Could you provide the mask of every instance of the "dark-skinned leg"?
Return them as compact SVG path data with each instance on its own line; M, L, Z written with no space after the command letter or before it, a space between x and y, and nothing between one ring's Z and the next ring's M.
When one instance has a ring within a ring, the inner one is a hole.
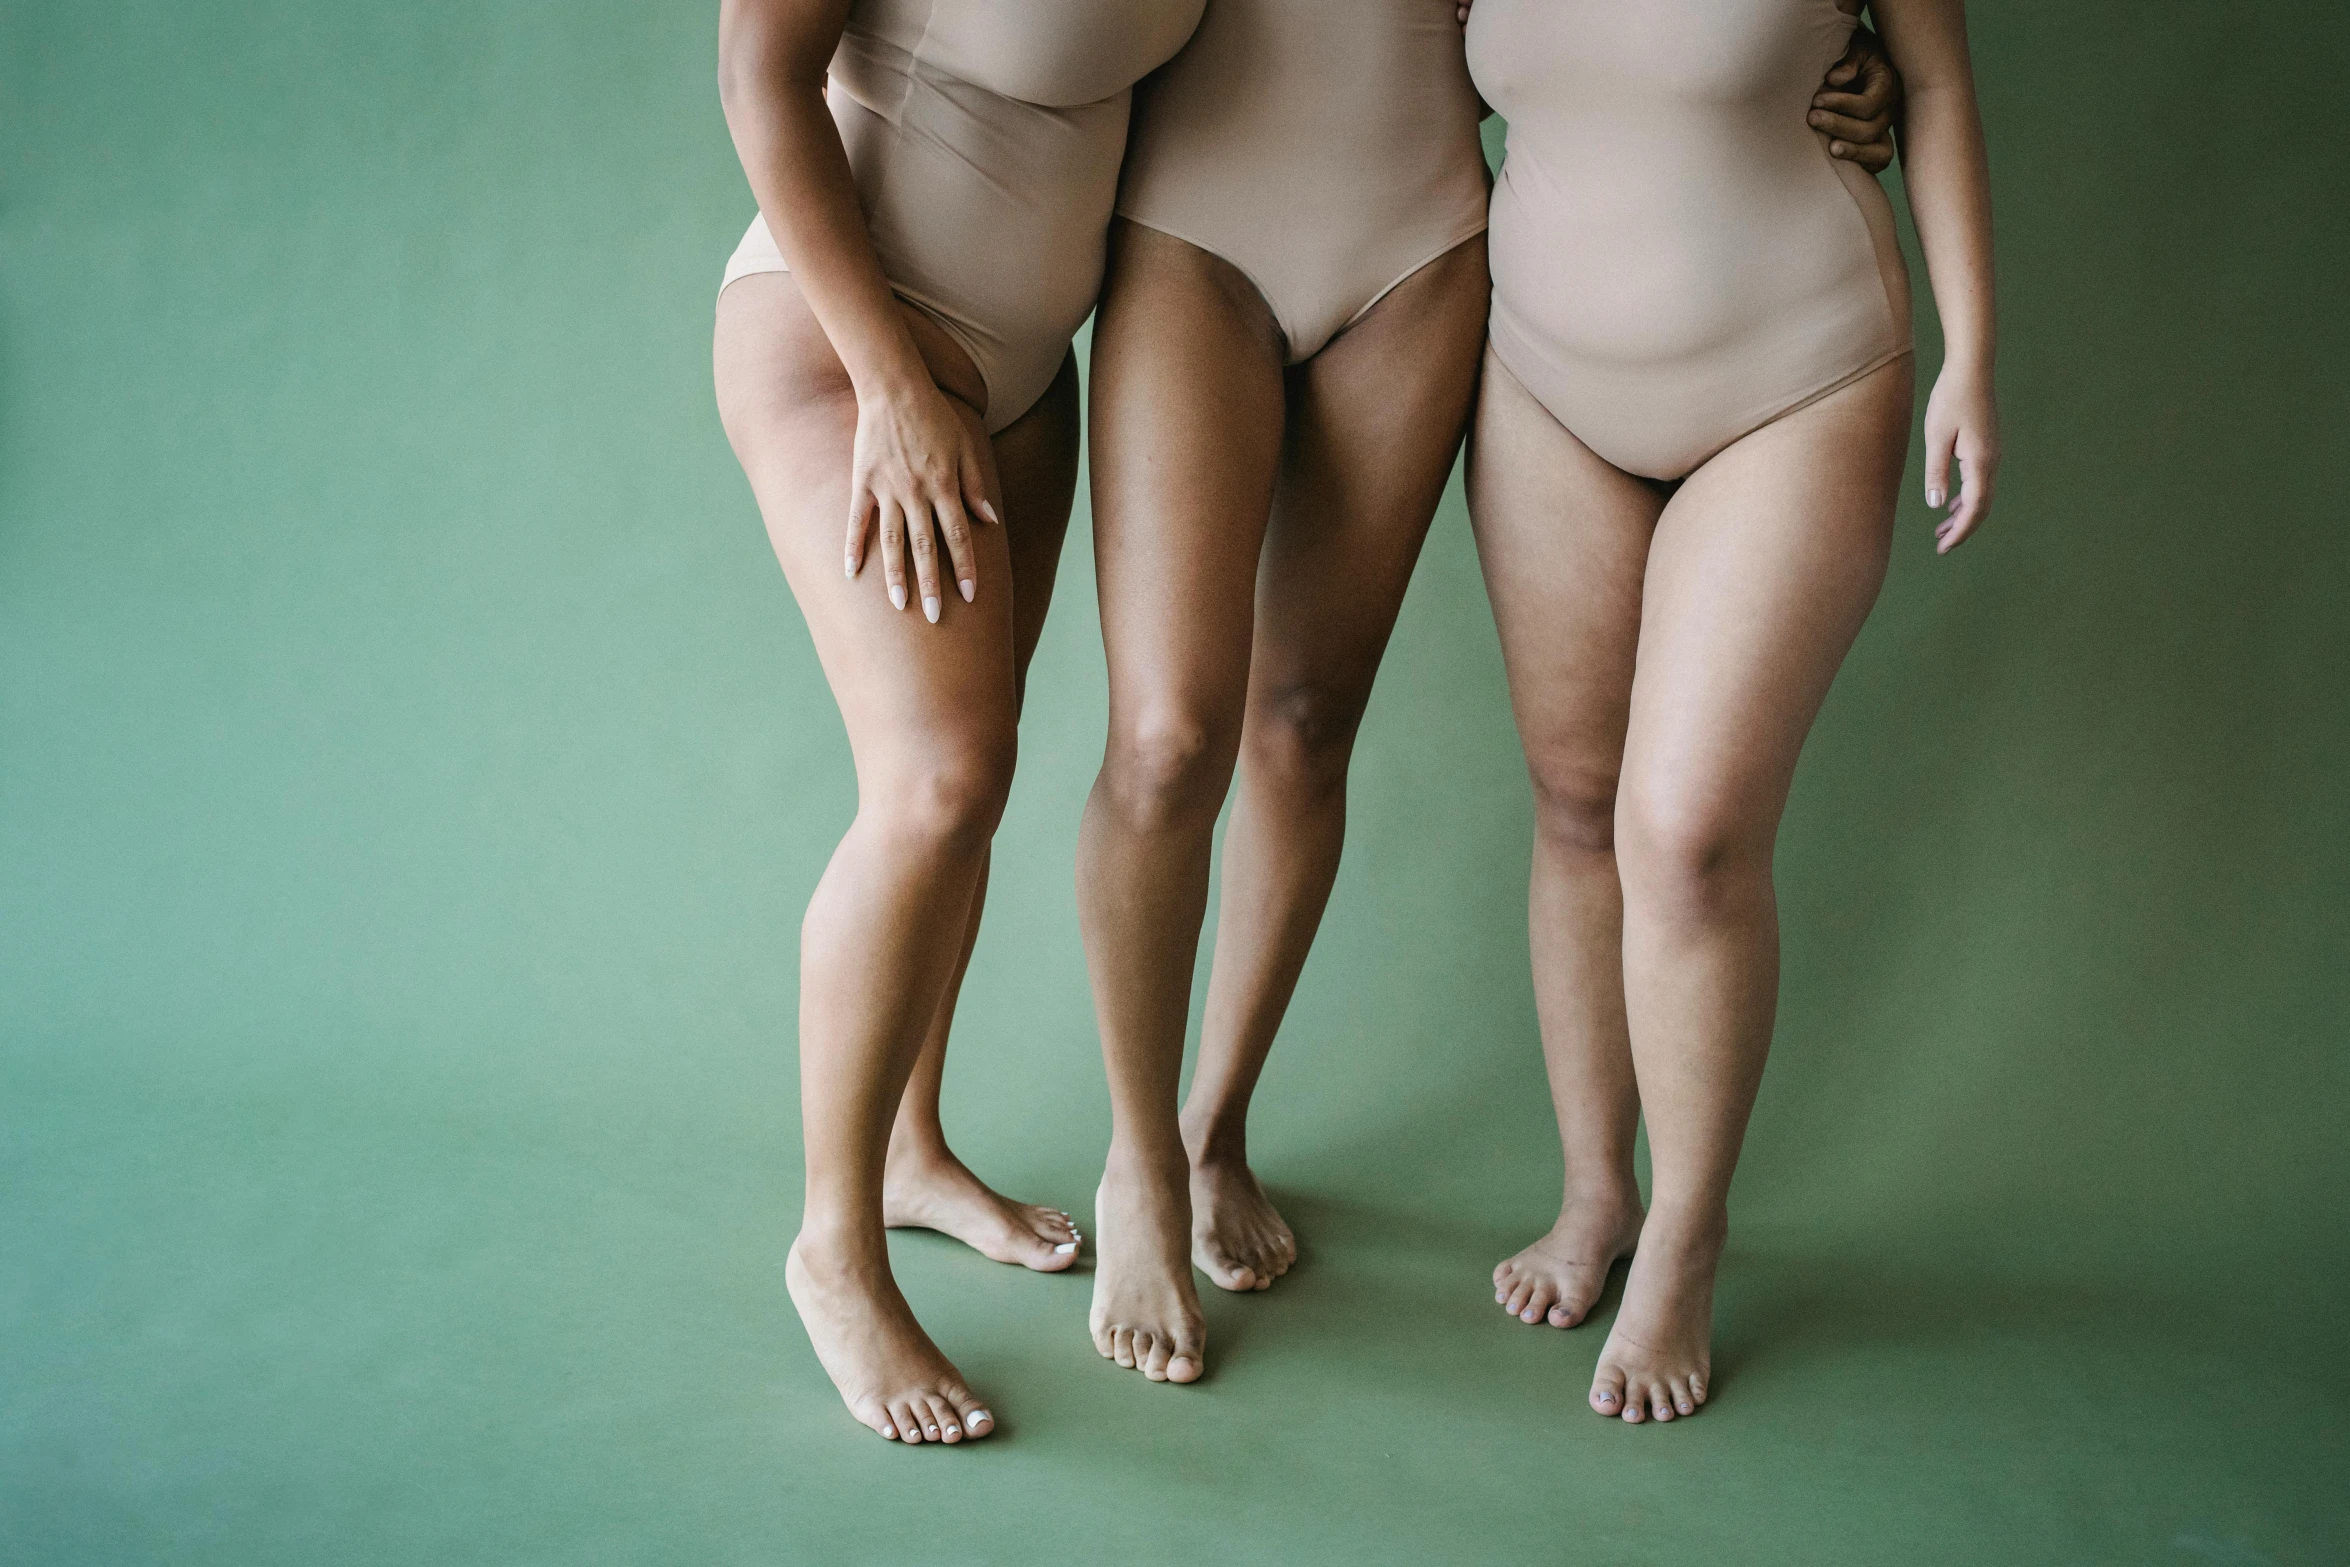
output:
M1188 1170L1176 1102L1196 951L1205 909L1213 827L1231 779L1246 707L1255 578L1279 463L1283 405L1280 339L1264 302L1237 269L1184 242L1122 221L1112 227L1110 268L1094 338L1092 469L1097 568L1109 686L1109 737L1080 831L1078 899L1111 1093L1114 1134L1096 1209L1097 1269L1090 1327L1100 1353L1155 1380L1190 1381L1205 1371L1204 1330L1191 1269Z
M1460 442L1475 388L1489 292L1482 235L1416 272L1288 378L1287 430L1278 491L1258 578L1253 657L1238 790L1224 848L1218 933L1197 1064L1182 1119L1191 1168L1194 1263L1226 1290L1265 1289L1296 1260L1295 1238L1247 1164L1246 1119L1251 1096L1310 948L1338 869L1345 827L1347 769L1359 720Z

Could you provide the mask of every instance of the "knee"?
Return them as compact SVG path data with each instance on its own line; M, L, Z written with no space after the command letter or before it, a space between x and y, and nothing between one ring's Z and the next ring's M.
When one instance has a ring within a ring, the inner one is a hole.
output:
M1588 756L1562 752L1545 753L1529 747L1529 770L1533 788L1536 829L1545 846L1582 854L1609 854L1616 847L1616 820L1618 804L1618 770L1613 757L1594 759Z
M1319 795L1343 788L1352 748L1364 709L1363 695L1307 680L1291 684L1256 700L1249 715L1247 741L1251 774L1287 791Z
M1007 725L1000 730L945 737L908 763L894 770L864 807L879 816L885 831L904 842L910 853L960 855L983 851L1000 820L1009 792L1016 756L1015 732Z
M1755 826L1732 802L1669 786L1626 789L1617 810L1618 859L1627 903L1643 903L1656 914L1679 923L1711 924L1737 916L1770 891L1771 833Z
M1140 831L1170 827L1203 814L1212 820L1222 804L1236 746L1218 726L1194 714L1167 711L1147 715L1114 731L1102 779L1109 803L1130 826Z

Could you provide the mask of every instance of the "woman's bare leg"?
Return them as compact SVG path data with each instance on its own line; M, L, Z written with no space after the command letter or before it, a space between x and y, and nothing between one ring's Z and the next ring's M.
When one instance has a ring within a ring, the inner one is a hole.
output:
M1559 1216L1549 1232L1494 1269L1496 1301L1519 1320L1566 1328L1580 1324L1601 1292L1609 1270L1638 1238L1642 1212L1632 1159L1639 1109L1624 1007L1621 894L1614 838L1617 790L1641 617L1642 580L1664 493L1602 461L1565 429L1488 352L1468 462L1469 497L1480 557L1501 638L1514 712L1533 785L1535 832L1529 891L1529 928L1538 1021L1564 1157L1564 1185Z
M1617 816L1624 901L1624 974L1630 1034L1654 1168L1651 1213L1590 1392L1593 1408L1634 1422L1691 1414L1708 1394L1713 1280L1727 1231L1727 1195L1770 1042L1777 996L1778 934L1771 858L1799 752L1840 664L1881 589L1908 435L1913 368L1906 358L1739 441L1690 477L1664 508L1651 549Z
M1097 1271L1090 1326L1099 1352L1156 1380L1192 1381L1204 1371L1204 1329L1191 1270L1188 1171L1176 1104L1194 961L1205 908L1213 827L1231 779L1247 700L1254 584L1278 467L1283 414L1280 340L1264 302L1237 269L1179 240L1121 221L1113 226L1109 272L1094 338L1092 465L1097 567L1111 707L1104 763L1085 809L1077 857L1079 905L1113 1103L1113 1141L1097 1203Z
M948 1147L941 1122L940 1099L949 1035L962 980L977 938L988 878L983 860L955 967L903 1097L891 1134L884 1188L884 1219L889 1226L927 1228L951 1235L994 1260L1042 1271L1062 1271L1075 1264L1081 1237L1065 1211L1012 1201L986 1186ZM1014 679L1020 692L1044 626L1071 511L1078 463L1079 381L1073 351L1045 396L1022 418L992 438L1011 560Z
M1199 1055L1181 1122L1191 1163L1192 1261L1226 1290L1265 1289L1296 1260L1296 1240L1247 1164L1248 1104L1319 925L1341 859L1349 756L1374 678L1455 455L1473 398L1489 294L1481 235L1413 274L1307 363L1288 372L1286 444L1256 591L1255 634L1237 797L1224 848L1219 926Z
M890 1126L964 940L973 892L1008 788L1017 743L1009 553L1003 527L975 529L981 591L970 606L948 594L939 625L891 607L872 571L846 581L838 564L857 409L846 374L789 276L762 273L735 282L719 299L713 359L720 411L841 710L858 773L859 809L811 899L802 930L799 1033L806 1171L804 1222L787 1258L786 1281L816 1351L853 1414L878 1432L912 1442L987 1435L994 1420L915 1321L890 1272L883 1222L883 1176ZM910 322L931 369L976 427L977 378L964 354L932 324L917 317Z

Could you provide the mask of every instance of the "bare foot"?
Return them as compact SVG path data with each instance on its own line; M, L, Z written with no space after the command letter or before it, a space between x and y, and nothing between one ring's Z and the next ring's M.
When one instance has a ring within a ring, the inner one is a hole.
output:
M1229 1291L1263 1290L1288 1271L1298 1257L1294 1233L1271 1203L1244 1160L1193 1159L1188 1183L1192 1208L1191 1261L1219 1287Z
M1549 1233L1497 1266L1493 1275L1496 1303L1527 1324L1544 1322L1561 1329L1578 1326L1600 1296L1613 1263L1632 1254L1641 1231L1642 1213L1636 1196L1568 1203Z
M1010 1201L989 1188L944 1147L920 1156L892 1151L884 1179L884 1223L891 1228L927 1228L961 1241L990 1259L1043 1272L1065 1271L1076 1263L1083 1237L1064 1211Z
M1664 1234L1662 1225L1652 1226L1632 1266L1623 1303L1601 1352L1589 1397L1594 1411L1636 1424L1652 1418L1661 1422L1692 1414L1705 1403L1709 1392L1712 1301L1716 1270L1726 1236L1726 1220L1716 1220L1680 1233Z
M952 1444L989 1435L996 1428L993 1418L917 1323L885 1265L813 1244L805 1231L787 1254L786 1285L820 1360L853 1416L886 1438L917 1445L925 1441Z
M1121 1366L1140 1370L1152 1381L1191 1382L1204 1373L1204 1323L1194 1285L1188 1248L1189 1208L1183 1168L1150 1173L1121 1171L1114 1159L1097 1194L1096 1275L1089 1325L1098 1352Z

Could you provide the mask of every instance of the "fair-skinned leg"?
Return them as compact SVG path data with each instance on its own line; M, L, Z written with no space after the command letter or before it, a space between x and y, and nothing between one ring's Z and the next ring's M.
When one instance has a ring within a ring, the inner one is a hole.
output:
M1489 295L1482 235L1415 272L1287 379L1286 444L1256 588L1255 630L1237 796L1224 847L1219 924L1197 1063L1181 1119L1190 1160L1194 1263L1225 1290L1265 1289L1295 1262L1296 1241L1247 1164L1248 1104L1311 946L1338 869L1344 835L1347 769L1358 724L1458 447L1473 396Z
M1663 491L1600 460L1554 418L1488 353L1469 458L1469 495L1482 566L1500 633L1515 716L1533 787L1535 832L1529 891L1529 928L1538 1022L1564 1157L1562 1205L1551 1231L1495 1268L1495 1300L1519 1320L1565 1328L1579 1325L1601 1293L1610 1268L1636 1243L1643 1215L1632 1159L1639 1109L1624 1007L1621 894L1614 837L1617 790L1642 610L1642 582Z
M1771 858L1801 746L1882 585L1909 431L1913 368L1906 358L1740 439L1689 477L1663 510L1649 554L1638 653L1617 808L1618 855L1624 891L1623 971L1631 1044L1652 1159L1651 1211L1592 1384L1592 1407L1632 1422L1691 1414L1708 1396L1713 1285L1728 1226L1727 1195L1771 1040L1777 996L1778 930Z
M1017 740L1009 552L1004 527L975 529L982 591L970 606L948 596L939 625L891 608L874 571L844 580L839 563L856 409L845 373L788 275L763 273L737 281L720 297L713 360L720 411L844 719L858 778L858 811L812 896L802 928L799 1037L806 1169L804 1222L787 1258L786 1282L819 1357L854 1416L878 1432L910 1443L988 1434L994 1419L916 1322L891 1274L883 1222L884 1166L891 1124L964 942L973 893L1009 783ZM935 375L972 422L980 383L967 358L933 323L909 311L909 321Z
M1080 912L1109 1081L1114 1133L1096 1208L1097 1276L1089 1326L1100 1353L1155 1380L1192 1381L1205 1371L1204 1330L1191 1268L1188 1169L1176 1104L1195 954L1205 909L1213 827L1231 778L1246 707L1255 580L1279 462L1283 409L1281 341L1263 301L1237 269L1180 240L1121 221L1112 226L1109 271L1094 337L1092 468L1097 572L1109 683L1109 737L1081 827L1077 876Z
M959 1239L993 1260L1050 1272L1074 1266L1082 1237L1065 1211L1012 1201L989 1188L949 1149L940 1108L947 1044L962 981L977 937L988 881L983 861L957 962L893 1124L885 1177L884 1222L893 1227L928 1228ZM1038 405L992 439L1010 552L1015 686L1024 693L1027 668L1042 634L1073 501L1078 462L1079 380L1073 351Z

